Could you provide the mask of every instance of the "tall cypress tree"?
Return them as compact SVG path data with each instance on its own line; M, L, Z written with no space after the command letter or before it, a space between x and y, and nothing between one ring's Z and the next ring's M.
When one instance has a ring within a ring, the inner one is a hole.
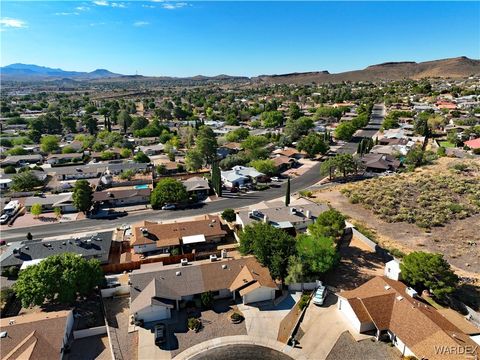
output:
M290 202L290 179L288 176L287 183L285 199L285 205L288 206L289 206Z

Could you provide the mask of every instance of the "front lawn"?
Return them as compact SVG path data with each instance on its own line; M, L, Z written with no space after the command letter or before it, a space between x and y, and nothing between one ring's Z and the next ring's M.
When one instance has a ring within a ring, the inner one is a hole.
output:
M455 148L456 146L452 143L448 141L440 141L439 144L441 147L448 148Z

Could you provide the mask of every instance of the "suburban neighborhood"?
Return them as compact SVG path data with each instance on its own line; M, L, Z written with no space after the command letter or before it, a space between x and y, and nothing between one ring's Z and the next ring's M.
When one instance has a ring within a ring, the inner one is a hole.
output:
M371 63L359 70L366 60L349 58L347 68L333 66L333 71L280 72L268 52L273 41L286 57L291 41L280 36L281 28L266 21L278 13L287 20L301 11L306 23L296 21L299 56L287 68L302 69L306 49L317 46L319 34L307 24L312 14L332 13L332 19L351 27L352 16L401 11L423 15L433 29L433 5L478 9L478 4L351 4L354 14L341 3L271 3L175 2L169 1L115 2L103 1L30 4L43 17L54 16L53 27L62 20L77 19L64 27L76 26L97 35L114 24L143 33L125 38L142 44L105 56L120 72L123 58L141 68L142 60L132 61L126 50L143 54L146 65L156 56L156 75L125 75L104 69L84 72L2 61L0 72L0 359L202 360L211 359L414 360L479 359L480 347L480 60L446 51L453 57L427 61L406 51L415 61ZM238 41L233 26L242 21L241 38L255 29L255 41L224 59L210 49L209 59L221 72L253 75L163 75L180 67L211 74L197 45L221 19L223 31L212 31L227 44ZM47 26L15 19L15 12L27 11L22 2L11 1L1 22L1 37L8 40L7 53L15 36ZM389 59L399 53L386 51L400 31L385 25L381 54L367 59ZM357 52L345 34L334 34L335 46L323 35L327 48L340 45ZM95 60L101 46L116 48L119 44L99 42L86 52ZM159 41L173 60L167 64L156 48ZM273 70L266 75L253 65L267 61ZM217 17L212 23L194 13L208 10ZM265 34L251 21L264 13ZM131 11L138 18L129 26L121 12ZM245 64L228 68L236 55ZM322 66L322 56L315 55L315 70ZM58 31L45 36L52 41L63 35ZM191 47L179 57L178 44ZM420 26L409 18L408 27ZM152 38L153 31L168 31Z

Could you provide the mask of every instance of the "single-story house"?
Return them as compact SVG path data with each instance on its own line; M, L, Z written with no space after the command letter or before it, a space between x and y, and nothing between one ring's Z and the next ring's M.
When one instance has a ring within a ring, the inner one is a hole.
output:
M0 319L0 343L2 350L2 359L19 359L34 360L53 359L62 360L65 348L72 331L74 323L74 318L72 310L63 310L65 311L45 312L38 312L23 314L17 316L4 318Z
M5 267L15 266L19 267L25 262L44 259L52 255L56 255L68 252L74 253L79 255L86 259L96 258L103 264L108 263L109 256L113 233L112 230L81 237L74 237L65 239L20 241L11 243L8 247L5 252L0 255L0 264L2 268Z
M189 194L195 194L199 199L207 197L210 191L210 188L208 180L202 177L195 176L185 180L182 182L186 189Z
M328 206L321 204L307 204L295 207L291 206L286 206L280 203L276 206L273 206L265 209L248 211L249 210L239 211L236 215L236 223L242 230L247 226L259 221L268 223L275 227L285 229L293 229L298 232L306 231L308 225L312 224L320 214L328 210Z
M16 167L21 166L28 164L37 164L42 162L43 160L43 156L39 154L33 154L29 155L10 155L0 162L0 167L5 167L11 165Z
M73 204L72 191L67 193L57 194L41 196L32 196L25 199L24 205L27 210L30 211L33 204L41 204L44 211L51 211L57 207L61 209L62 213L73 212L77 211Z
M160 263L142 265L139 270L134 270L130 275L130 311L136 319L148 322L171 318L171 310L178 310L181 304L194 299L206 292L212 292L215 298L241 298L244 304L274 300L277 287L267 268L262 266L253 256L237 259L226 259L210 262L196 262L185 265L177 264L164 266Z
M46 162L49 164L53 165L65 163L76 162L81 162L83 158L83 154L81 153L69 153L65 154L53 154L48 156Z
M246 167L238 165L233 167L232 170L225 171L221 171L221 178L224 185L228 187L237 187L253 181L257 181L257 179L266 175L259 172L255 169L251 167Z
M93 178L99 177L104 173L108 173L113 175L117 175L129 169L133 169L137 172L147 170L148 165L143 163L127 162L122 162L118 163L97 163L74 166L69 166L50 168L46 168L45 172L50 175L54 175L59 180L73 180Z
M190 247L211 243L216 243L222 240L226 235L226 231L222 228L219 216L207 216L200 220L185 221L163 224L145 221L132 227L132 235L130 244L133 248L135 253L158 252L169 253L170 249L182 245L186 245Z
M472 357L478 356L479 352L474 341L457 327L443 316L434 308L417 296L416 292L402 283L383 276L377 276L354 290L339 293L338 308L354 328L361 333L372 331L376 332L377 339L388 337L404 356L414 356L418 359L440 360L451 359L463 359L465 354L439 352L437 348L460 349L470 349Z
M367 153L360 159L366 168L366 171L378 172L391 171L395 171L399 168L401 164L400 160L399 160L394 157L390 155L383 154Z
M288 157L283 155L278 155L272 158L272 159L276 168L276 173L280 173L285 171L293 167L296 163L296 162L295 158Z
M274 150L272 154L285 156L290 158L299 159L306 157L306 153L298 151L297 149L290 147L283 147L285 148Z
M144 153L148 156L158 155L159 154L163 153L165 147L164 144L160 143L152 145L140 146L138 147L139 151L143 152Z
M95 203L104 205L110 207L121 206L134 205L145 204L149 203L150 196L151 190L149 187L144 189L119 189L121 190L111 189L94 192L93 195L93 202Z

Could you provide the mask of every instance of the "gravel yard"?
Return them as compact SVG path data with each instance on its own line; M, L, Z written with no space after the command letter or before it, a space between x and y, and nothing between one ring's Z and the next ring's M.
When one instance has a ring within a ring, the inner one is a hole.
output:
M230 305L230 300L216 301L213 310L202 311L200 317L203 325L202 329L197 333L188 330L186 323L187 315L185 311L180 312L177 324L172 324L170 329L173 329L177 344L177 348L172 347L171 353L172 358L183 351L195 345L214 338L227 336L240 335L247 335L245 321L239 324L233 324L230 320L230 316L235 306Z
M347 330L341 335L328 355L326 360L343 360L347 359L352 360L363 360L367 358L370 360L398 360L401 356L400 350L399 352L397 348L382 342L373 341L370 339L362 340L357 342Z
M105 305L107 318L111 333L112 339L112 344L115 354L121 359L129 360L132 359L137 359L137 350L138 336L137 332L128 333L129 317L129 297L120 297L118 298L107 298L103 299Z

